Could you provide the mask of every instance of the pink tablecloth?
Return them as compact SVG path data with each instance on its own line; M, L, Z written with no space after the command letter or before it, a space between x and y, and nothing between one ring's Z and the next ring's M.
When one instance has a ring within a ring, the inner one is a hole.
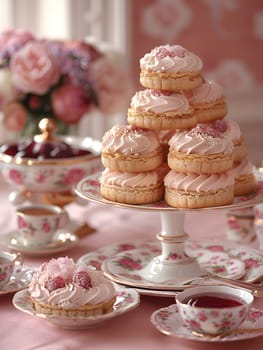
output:
M191 349L232 349L234 345L240 350L263 349L263 337L231 343L217 344L196 342L164 335L155 329L150 320L151 314L156 310L174 303L174 298L168 297L141 296L141 302L138 308L98 326L93 328L79 331L64 330L51 325L44 320L24 313L14 308L11 294L0 296L0 348L4 350L11 350L15 349L24 350L63 350L104 349L111 350L148 349L182 350ZM55 256L67 255L76 259L91 251L107 245L121 241L133 241L137 239L154 239L161 227L159 212L153 212L129 209L123 209L92 203L85 206L71 204L67 208L72 218L79 220L85 220L96 229L96 232L81 239L78 245L67 251ZM185 228L192 239L225 239L225 213L220 210L198 213L190 213L186 215ZM3 239L7 232L15 228L15 210L7 199L8 190L3 184L0 188L0 239ZM25 265L33 268L38 266L42 262L48 259L47 257L35 258L25 257ZM255 305L263 308L263 300L257 299Z

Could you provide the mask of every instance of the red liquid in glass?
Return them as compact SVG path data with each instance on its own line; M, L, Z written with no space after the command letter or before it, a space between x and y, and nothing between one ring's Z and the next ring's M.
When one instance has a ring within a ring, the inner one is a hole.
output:
M214 294L208 295L200 295L202 294L191 297L189 298L183 301L185 302L183 303L193 306L205 308L225 308L239 306L243 304L243 302L239 299L231 297L228 295L221 295L223 294L218 295Z

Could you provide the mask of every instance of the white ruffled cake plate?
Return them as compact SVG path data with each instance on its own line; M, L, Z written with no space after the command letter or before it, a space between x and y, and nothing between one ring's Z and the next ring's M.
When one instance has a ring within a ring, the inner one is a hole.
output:
M220 337L213 337L205 335L198 336L192 333L191 329L184 324L179 314L176 303L169 306L156 310L151 316L151 321L153 325L157 330L166 335L191 340L202 342L210 342L215 343L220 342L227 342L238 341L258 337L263 335L263 331L260 333L245 332L238 334L227 335ZM249 313L246 319L239 328L241 329L248 329L263 328L263 311L255 308L251 308Z
M94 316L80 317L70 317L50 316L43 313L37 312L34 308L30 295L27 289L17 292L14 296L12 301L14 306L19 310L28 314L32 316L41 318L52 324L61 328L75 330L90 328L110 320L115 317L123 314L134 309L139 305L140 301L139 295L136 290L132 289L124 288L116 285L116 300L113 306L112 311L106 314Z

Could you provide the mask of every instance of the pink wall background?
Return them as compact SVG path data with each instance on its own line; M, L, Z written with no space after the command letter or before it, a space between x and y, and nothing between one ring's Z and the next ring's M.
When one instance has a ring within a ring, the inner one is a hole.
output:
M131 0L132 31L131 40L131 66L136 91L142 88L139 83L139 59L154 47L163 44L180 44L201 57L204 65L204 75L208 78L213 78L223 86L225 93L238 93L263 88L263 0L258 0Z

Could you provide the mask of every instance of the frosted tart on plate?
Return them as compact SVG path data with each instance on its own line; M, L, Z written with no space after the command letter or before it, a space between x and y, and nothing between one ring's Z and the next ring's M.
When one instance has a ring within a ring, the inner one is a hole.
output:
M232 203L234 198L234 177L231 171L213 174L206 174L184 173L172 170L164 177L165 193L165 200L168 205L178 208L193 208L193 209L217 206L227 205Z
M225 117L227 113L227 106L225 98L223 94L222 88L219 84L212 80L206 80L199 86L191 91L191 96L189 99L190 104L194 109L194 113L197 119L197 123L203 123L210 122L214 120L221 119Z
M176 132L169 141L168 165L173 170L181 172L191 172L199 174L202 173L210 174L224 172L232 168L233 164L233 153L234 147L231 140L223 137L222 133L205 124L196 124L198 125L190 130Z
M81 317L101 315L112 311L113 305L116 299L116 292L113 283L104 277L103 273L85 265L75 263L73 259L66 257L58 257L60 258L50 260L42 264L37 272L33 277L28 287L28 291L32 300L35 310L48 315L68 317Z
M154 170L146 172L136 173L113 171L106 168L102 173L100 179L100 192L103 198L116 202L130 204L147 204L156 202L163 199L164 191L163 179L169 170L167 164L163 164L163 165Z
M112 170L126 172L141 172L150 171L160 166L163 160L163 155L162 148L156 133L152 130L145 129L130 125L115 125L105 133L102 139L102 146L101 159L104 167Z
M168 45L163 45L153 48L150 52L145 54L140 60L140 81L141 85L147 88L154 89L175 91L190 90L200 85L203 80L201 73L203 66L202 60L196 55L190 51L179 45Z
M147 128L155 130L166 130L187 129L196 125L197 119L194 113L194 109L190 106L187 98L182 93L169 91L146 89L145 90L139 91L135 93L131 100L130 106L128 110L128 123L135 126Z

